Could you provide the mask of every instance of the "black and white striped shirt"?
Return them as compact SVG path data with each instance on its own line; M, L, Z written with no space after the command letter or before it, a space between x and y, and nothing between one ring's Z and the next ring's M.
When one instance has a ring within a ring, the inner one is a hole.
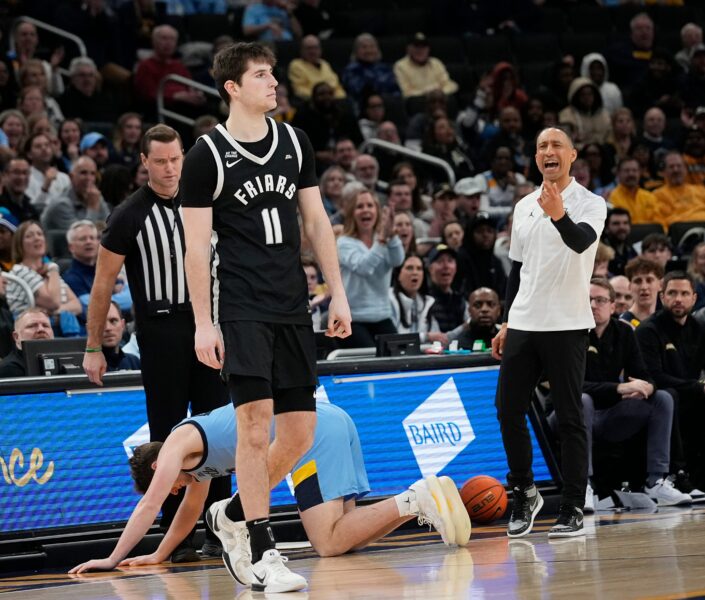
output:
M125 256L125 266L134 303L137 325L147 315L154 315L154 311L160 307L163 312L186 307L189 300L184 266L185 245L179 194L171 201L158 197L149 186L145 185L135 192L118 206L109 216L101 243L109 251Z

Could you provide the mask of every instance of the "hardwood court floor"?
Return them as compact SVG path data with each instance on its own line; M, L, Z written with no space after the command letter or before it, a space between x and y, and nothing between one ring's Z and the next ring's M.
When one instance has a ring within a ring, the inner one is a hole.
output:
M41 573L0 579L1 597L64 600L102 599L141 600L154 599L183 600L190 599L333 600L401 599L568 598L662 599L705 597L705 509L664 509L654 514L621 513L586 517L587 537L550 541L545 534L553 519L538 519L534 533L519 540L508 540L503 526L477 527L467 548L445 548L435 533L408 533L388 538L367 551L336 558L318 559L309 550L290 553L291 567L309 579L307 592L284 594L257 594L236 585L217 559L173 568L170 564L103 573L92 573L75 579L63 573Z

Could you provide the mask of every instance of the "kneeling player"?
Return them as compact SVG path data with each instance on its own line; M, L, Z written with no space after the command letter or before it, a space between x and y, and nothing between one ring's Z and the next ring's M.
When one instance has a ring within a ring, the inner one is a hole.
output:
M304 528L314 549L322 556L333 556L366 546L412 518L435 526L446 544L466 544L470 536L470 520L451 478L431 476L417 482L401 494L373 504L356 508L354 500L370 492L357 431L349 415L337 406L327 403L318 403L314 444L292 470L296 498ZM136 448L130 463L136 487L144 495L133 512L113 552L108 558L88 561L71 569L70 573L79 573L92 569L111 569L118 565L156 564L167 560L172 550L191 531L203 509L211 478L231 473L235 462L236 414L232 406L224 406L209 413L188 418L177 425L164 443L154 442ZM238 494L232 498L213 504L207 514L208 525L224 543L223 559L231 575L241 583L260 590L252 570L249 540ZM123 560L150 528L165 498L185 486L188 490L167 533L154 554ZM276 476L269 478L273 488L282 480ZM267 588L268 592L280 591Z

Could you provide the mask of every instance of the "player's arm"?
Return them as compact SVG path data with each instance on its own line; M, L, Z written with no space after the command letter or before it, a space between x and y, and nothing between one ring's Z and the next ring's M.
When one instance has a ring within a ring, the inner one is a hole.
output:
M162 563L168 559L181 541L185 539L195 526L203 510L210 486L210 479L202 482L195 482L188 485L183 499L166 534L153 554L140 556L122 560L119 566L133 566Z
M199 141L187 153L184 163L180 184L182 188L183 223L185 235L185 268L188 288L196 325L195 348L198 359L207 366L217 369L221 369L224 352L222 340L213 323L210 298L211 282L210 268L213 209L213 195L217 185L218 175L216 161L206 141Z
M91 290L87 321L87 348L102 348L103 333L115 282L125 260L125 256L111 251L101 245L99 249L93 286ZM107 369L105 358L101 350L100 352L87 352L84 356L83 367L90 381L95 384L102 385L102 378Z
M142 539L154 522L164 501L169 494L180 472L183 460L183 456L178 447L179 442L172 438L166 441L159 454L159 458L156 470L150 486L135 508L115 548L108 558L93 560L78 565L68 572L78 574L92 569L107 570L115 568Z
M348 337L351 332L351 315L341 277L335 238L330 221L322 204L319 187L310 187L299 190L299 207L302 218L304 232L311 244L325 280L330 290L331 300L328 311L329 315L326 335L330 337Z

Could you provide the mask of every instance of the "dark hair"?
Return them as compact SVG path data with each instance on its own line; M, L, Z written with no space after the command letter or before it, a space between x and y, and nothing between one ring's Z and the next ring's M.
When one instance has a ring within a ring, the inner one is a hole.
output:
M46 137L51 144L51 140L46 133L34 133L26 139L23 148L23 153L26 158L29 155L33 141L39 137Z
M631 216L628 210L622 207L615 207L608 210L606 218L605 223L608 223L610 219L613 215L624 216L628 217L630 224L631 222Z
M107 166L103 172L99 186L105 200L113 207L117 206L132 192L133 180L131 169L124 165L113 164Z
M695 281L692 275L684 271L677 270L675 271L671 271L665 274L662 284L662 289L664 293L667 288L669 282L675 280L685 280L689 282L693 291L695 290Z
M248 67L248 60L257 63L265 62L274 68L276 64L276 57L270 48L257 42L240 42L225 47L215 55L213 63L213 76L216 83L216 89L227 106L230 102L230 96L223 86L228 81L234 81L237 85L242 85L242 77Z
M619 171L624 164L628 162L636 162L640 169L640 166L638 161L634 156L630 155L628 155L623 157L618 161L617 166L617 171Z
M405 257L402 264L394 269L392 275L392 282L393 294L399 306L399 316L401 325L406 328L409 328L411 324L407 320L401 299L400 294L406 295L399 282L399 276L407 261L411 258L416 258L420 260L422 265L423 275L422 282L418 292L422 297L424 303L420 313L426 308L426 304L430 299L427 290L427 274L422 257L415 253L409 252ZM426 315L430 326L430 313Z
M643 274L654 274L658 279L662 279L664 275L664 270L662 266L654 261L653 261L642 256L638 256L628 261L625 267L625 276L631 281L636 275Z
M673 248L672 243L669 237L662 233L651 233L644 237L641 248L643 253L649 250L654 247L660 246L664 246L672 250Z
M425 207L421 193L421 188L419 176L416 171L412 163L407 161L403 161L395 164L392 168L392 176L394 180L402 179L398 175L402 169L406 168L412 171L417 180L417 186L412 189L412 211L416 216L424 211Z
M145 132L141 140L140 147L140 152L146 156L149 156L150 146L152 141L156 141L162 143L168 143L178 139L180 145L183 150L183 144L180 135L175 129L163 124L159 124L152 127Z
M150 442L139 446L134 450L133 455L129 460L131 476L134 481L135 488L140 494L145 494L151 484L154 474L154 470L151 465L156 461L163 444L162 442Z
M610 302L614 302L616 298L616 293L613 287L610 282L606 278L602 277L593 277L590 281L590 285L595 285L603 288L608 291Z

